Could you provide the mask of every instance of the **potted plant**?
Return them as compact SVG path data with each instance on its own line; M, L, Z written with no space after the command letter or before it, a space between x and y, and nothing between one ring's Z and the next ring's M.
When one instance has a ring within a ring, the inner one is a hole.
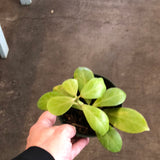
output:
M126 100L126 93L119 88L115 87L115 85L107 79L101 76L96 75L89 69L85 67L80 67L75 70L74 74L74 78L69 79L65 80L62 84L55 86L52 91L46 93L40 97L37 104L39 109L43 110L47 110L51 113L60 117L61 121L64 123L68 123L75 126L77 130L77 135L82 137L85 136L96 136L104 148L112 152L119 152L122 147L122 140L120 135L116 129L129 133L139 133L145 131L149 131L149 128L145 119L140 113L135 110L128 108L122 107L122 103Z

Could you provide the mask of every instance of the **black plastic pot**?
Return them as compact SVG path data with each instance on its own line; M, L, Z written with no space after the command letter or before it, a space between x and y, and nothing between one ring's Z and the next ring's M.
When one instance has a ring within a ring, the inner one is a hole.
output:
M70 124L76 127L77 132L76 136L79 137L95 137L96 135L96 133L92 130L87 121L82 111L72 108L68 111L64 114L65 115L59 116L59 118L61 122L61 123L65 124L67 124L65 123ZM111 81L106 78L102 76L96 75L95 73L95 77L99 77L103 78L107 89L110 88L115 87L115 86ZM117 107L121 107L122 105L122 104L117 106L111 107L113 108ZM106 108L104 107L100 109L102 109L102 110ZM91 103L91 105L94 101L94 100Z

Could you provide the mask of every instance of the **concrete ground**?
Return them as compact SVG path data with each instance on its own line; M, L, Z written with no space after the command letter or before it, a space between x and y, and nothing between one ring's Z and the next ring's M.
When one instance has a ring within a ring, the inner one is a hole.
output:
M92 138L89 144L76 159L77 160L155 160L160 159L160 103L160 40L160 0L58 0L33 0L32 6L21 6L18 0L0 0L0 22L4 31L10 50L7 60L0 59L0 160L7 160L12 158L24 150L29 129L37 119L42 112L37 108L36 103L39 97L44 93L52 89L52 87L60 83L66 79L72 77L73 71L79 66L84 66L88 67L97 73L107 77L126 92L128 97L123 106L130 107L137 110L143 114L148 122L151 131L134 135L120 132L123 139L123 147L121 153L112 153L104 149L100 144L96 138ZM58 120L57 124L61 124Z

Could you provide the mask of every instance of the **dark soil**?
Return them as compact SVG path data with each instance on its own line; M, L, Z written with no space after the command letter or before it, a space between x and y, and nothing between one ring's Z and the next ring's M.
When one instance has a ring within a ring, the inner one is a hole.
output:
M94 131L92 130L87 121L82 111L72 108L62 116L60 116L60 118L63 122L64 123L70 124L76 127L77 133L78 133L77 136L94 136L96 135Z

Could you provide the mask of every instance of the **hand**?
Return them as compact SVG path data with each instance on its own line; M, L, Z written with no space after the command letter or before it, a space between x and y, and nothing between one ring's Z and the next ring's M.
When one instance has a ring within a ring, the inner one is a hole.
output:
M56 120L56 116L53 115L47 111L43 113L35 124L31 127L27 141L26 149L27 149L32 146L36 146L42 148L50 153L55 159L56 160L71 160L75 158L80 152L89 142L89 138L82 138L77 140L73 138L76 134L76 128L68 124L64 124L59 126L53 126L54 123L55 125Z

